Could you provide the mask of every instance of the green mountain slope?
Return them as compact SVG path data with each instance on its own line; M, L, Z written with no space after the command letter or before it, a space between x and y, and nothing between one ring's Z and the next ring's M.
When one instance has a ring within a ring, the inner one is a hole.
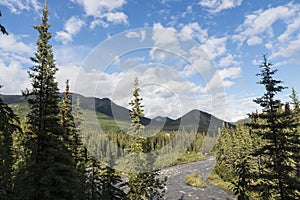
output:
M92 129L101 129L105 131L111 131L118 132L122 131L126 132L130 124L130 119L129 110L116 104L108 98L85 97L78 94L73 94L72 99L76 100L79 96L84 115L84 125ZM210 135L216 134L219 128L221 128L223 123L228 123L219 119L208 113L198 110L192 110L176 120L166 117L157 116L156 118L150 119L144 116L141 120L142 124L146 126L146 130L153 131L173 131L184 130L189 131L196 130L199 132L206 132ZM25 116L28 109L26 101L22 95L1 95L4 101L8 104L19 114L21 118Z

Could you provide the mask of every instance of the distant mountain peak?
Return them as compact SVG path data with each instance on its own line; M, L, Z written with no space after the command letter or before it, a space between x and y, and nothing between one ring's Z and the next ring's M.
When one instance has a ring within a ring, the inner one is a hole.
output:
M224 123L228 123L206 112L197 109L193 109L182 116L174 120L168 117L158 116L152 119L145 117L141 117L141 123L148 129L158 129L165 131L176 131L182 129L187 131L196 130L199 132L207 131L208 134L217 132L219 128L221 128ZM76 93L72 93L72 98L80 97L81 103L81 108L91 110L98 112L108 116L113 120L130 122L130 110L116 104L108 98L86 97ZM26 103L26 101L22 95L1 95L4 101L9 104Z

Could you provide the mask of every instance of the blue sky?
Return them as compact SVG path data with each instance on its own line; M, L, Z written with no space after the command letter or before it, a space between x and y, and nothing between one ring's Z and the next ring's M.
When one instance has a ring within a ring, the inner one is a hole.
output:
M279 70L277 77L284 81L284 85L290 87L279 97L286 102L293 86L299 92L300 30L300 1L266 0L158 0L49 0L51 41L55 55L56 63L59 68L57 75L58 84L63 90L65 80L70 79L72 91L88 96L107 97L112 99L115 103L127 107L131 94L133 80L136 75L139 79L144 100L146 116L153 117L160 115L176 118L192 109L200 109L211 113L221 118L231 121L246 117L247 113L259 108L251 100L263 94L263 88L255 83L260 80L255 75L262 60L262 54L266 54ZM2 15L0 21L8 30L9 36L0 35L0 83L5 86L0 91L4 94L20 94L23 89L30 88L30 82L26 71L33 65L30 59L36 48L37 32L31 26L40 24L43 1L33 0L0 0L0 8Z

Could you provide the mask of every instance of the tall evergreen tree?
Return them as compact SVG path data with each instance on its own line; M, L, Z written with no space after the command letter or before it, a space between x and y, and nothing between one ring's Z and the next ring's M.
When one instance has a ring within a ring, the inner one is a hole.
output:
M0 200L7 200L11 198L13 183L12 184L13 168L13 133L16 131L20 132L21 130L19 126L19 121L18 117L14 114L13 110L5 103L3 101L0 97Z
M132 111L130 112L131 120L131 125L128 132L134 136L132 143L129 150L130 152L129 162L131 167L128 174L128 181L129 191L126 197L131 200L138 200L142 199L144 200L148 199L163 198L164 194L164 188L166 180L162 180L158 177L159 171L153 168L153 158L152 154L148 151L145 137L143 137L144 127L141 123L140 118L144 116L143 111L142 98L140 98L140 90L138 80L136 77L134 81L133 100L129 103L132 107Z
M299 125L292 131L295 131L295 133L292 139L292 143L294 144L294 148L295 148L292 153L294 158L296 167L296 171L295 173L297 178L300 180L300 102L298 98L297 94L294 88L292 89L292 93L290 97L291 99L291 104L293 105L293 109L291 114L293 117L294 123L296 123Z
M93 156L89 155L87 155L86 169L86 173L87 181L86 180L87 188L87 199L90 200L101 200L101 189L102 185L101 178L102 171L100 162Z
M72 113L72 107L71 96L69 90L69 82L67 79L66 84L66 88L65 90L63 99L61 103L61 113L60 111L61 119L61 123L63 127L65 132L64 137L64 143L69 151L72 153L73 160L76 166L77 171L78 175L76 176L77 180L77 189L80 195L77 198L85 199L85 196L84 196L86 188L85 187L85 157L84 153L85 153L83 144L81 140L79 129L80 128L76 126L75 120ZM79 115L81 114L76 114Z
M255 156L261 155L266 161L264 168L256 175L260 180L255 187L265 200L271 198L278 199L294 199L297 185L294 183L298 182L290 172L294 170L289 161L291 158L290 153L289 136L285 133L286 129L289 129L289 125L283 122L283 119L287 116L285 112L279 112L280 108L282 105L280 100L276 99L276 94L280 92L286 87L281 86L282 81L274 79L273 77L277 70L271 69L272 64L268 62L266 56L263 56L264 61L260 67L261 69L259 74L256 74L262 78L258 83L265 86L265 94L261 97L253 100L262 107L262 113L258 114L258 117L265 120L266 124L261 124L251 123L251 129L258 129L261 136L265 143L254 152Z
M80 100L78 99L76 100L76 104L74 110L75 110L74 115L76 115L76 119L73 115L72 111L72 107L71 96L69 90L69 82L67 79L66 84L66 88L64 94L64 95L61 106L61 122L64 128L65 128L66 134L63 135L67 138L65 138L65 143L69 149L72 153L73 157L78 169L82 170L84 169L85 155L84 144L83 146L82 140L80 134L80 125L82 118L81 116L82 114L80 110Z
M121 200L126 198L125 192L119 187L123 186L123 182L120 175L116 173L118 172L114 169L115 163L115 156L111 150L111 145L108 144L108 152L107 152L109 159L107 165L102 169L102 173L100 177L102 185L101 192L101 200L110 200L112 199L117 200Z
M33 27L38 31L39 35L37 42L37 50L34 57L31 58L34 64L29 73L32 85L32 89L23 92L28 101L30 109L28 116L28 126L30 138L27 147L31 152L23 169L19 171L15 187L16 199L30 200L77 199L79 197L77 184L78 184L76 176L78 175L72 157L71 151L68 150L65 143L65 132L63 127L60 123L60 112L59 101L60 103L58 84L55 79L55 74L58 70L55 64L52 47L49 43L52 34L48 32L49 26L48 19L49 14L47 1L45 1L40 25Z

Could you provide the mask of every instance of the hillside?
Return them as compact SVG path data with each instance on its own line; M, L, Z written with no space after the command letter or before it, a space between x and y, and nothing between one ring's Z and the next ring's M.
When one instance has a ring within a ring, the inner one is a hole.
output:
M146 128L146 130L155 130L170 131L185 130L187 131L196 130L199 132L208 132L209 136L217 133L219 128L221 128L223 123L228 123L221 120L210 114L196 109L191 111L176 119L172 119L168 117L163 117L159 116L152 119L146 117L142 117L141 122ZM130 116L129 114L130 110L116 104L108 98L87 97L77 94L73 94L72 99L76 100L79 96L81 103L81 107L84 112L85 118L89 119L90 115L95 115L94 111L96 111L96 117L100 122L101 128L104 130L120 130L126 131L129 126L130 122ZM1 95L4 101L15 109L21 109L21 115L25 113L26 107L26 101L22 95ZM86 124L90 124L95 123L93 120L87 120Z

